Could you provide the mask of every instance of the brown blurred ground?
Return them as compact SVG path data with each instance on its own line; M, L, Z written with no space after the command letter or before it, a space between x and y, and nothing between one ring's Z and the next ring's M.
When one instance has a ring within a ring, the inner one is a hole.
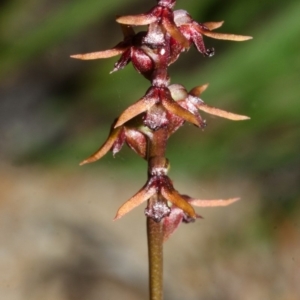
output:
M87 167L67 171L62 169L49 169L37 166L23 166L15 167L2 165L0 170L0 299L11 300L69 300L120 299L124 300L147 299L147 255L145 229L145 222L142 206L116 222L112 221L117 208L123 202L139 188L143 178L137 183L108 170L96 172ZM174 184L181 192L196 196L202 194L207 198L225 196L241 195L243 200L227 208L205 209L197 211L205 218L195 223L182 226L165 245L165 299L220 299L263 300L267 299L294 300L299 299L300 291L299 281L300 277L300 231L298 219L286 219L270 225L267 233L261 232L259 212L258 211L261 194L256 183L233 178L219 182L213 181L200 183L183 177L175 180Z

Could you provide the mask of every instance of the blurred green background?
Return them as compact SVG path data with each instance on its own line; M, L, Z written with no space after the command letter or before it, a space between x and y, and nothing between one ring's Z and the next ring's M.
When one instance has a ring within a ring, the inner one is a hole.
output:
M179 0L176 7L188 10L194 19L201 22L226 20L224 24L218 31L254 36L253 40L241 43L205 39L206 46L216 48L216 55L211 58L204 58L192 48L169 70L173 83L180 83L188 89L209 82L210 86L201 97L208 104L251 117L250 121L234 122L201 114L207 120L208 126L203 132L191 125L187 125L170 138L167 154L172 166L170 176L178 182L176 186L186 193L185 183L205 182L213 190L205 189L204 196L208 198L241 195L248 207L250 197L255 208L255 217L248 229L258 240L262 236L272 244L276 238L276 229L284 224L297 234L291 236L299 241L300 129L299 111L300 83L299 1L223 1L217 0L205 1ZM135 72L131 65L120 71L109 75L116 59L89 61L78 61L70 59L68 55L109 49L122 39L120 28L114 21L116 15L134 14L146 11L154 5L154 1L122 0L99 1L93 0L53 1L45 0L5 0L0 3L0 153L2 174L16 189L26 176L44 174L51 171L53 176L66 172L66 177L92 174L114 180L115 189L124 181L134 184L127 196L132 195L146 179L146 163L125 148L114 158L109 154L99 162L79 169L78 163L98 148L106 138L112 121L129 105L144 95L149 83ZM207 294L205 299L219 299L213 292ZM293 274L299 275L299 256ZM104 193L108 185L99 187L99 194ZM297 299L290 295L273 299ZM123 194L119 193L118 206L123 200ZM2 197L9 206L10 196ZM227 183L231 188L222 192ZM244 190L240 186L244 184L249 187ZM78 299L72 296L61 299ZM8 183L1 191L8 190ZM269 299L257 297L248 299ZM134 185L137 180L140 185Z

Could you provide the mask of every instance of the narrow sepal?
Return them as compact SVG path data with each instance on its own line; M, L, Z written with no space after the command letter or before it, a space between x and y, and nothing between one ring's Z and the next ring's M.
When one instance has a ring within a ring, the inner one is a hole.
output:
M209 37L216 39L224 40L237 41L244 41L252 39L254 37L249 36L237 35L234 34L220 33L213 32L206 30L201 29L200 33L201 33L206 36Z
M196 126L201 127L201 120L195 115L185 109L176 102L175 101L168 98L163 98L162 100L162 104L166 110L180 117L186 121L196 125Z
M116 220L120 218L126 214L139 205L146 201L157 192L155 187L149 187L148 188L147 183L143 188L127 201L119 208L115 217L114 220Z
M146 14L130 15L117 17L115 21L121 24L132 25L138 26L141 25L148 25L156 21L157 21L157 16L150 14L152 13L148 13Z
M177 27L173 20L170 18L165 17L165 18L162 19L162 24L167 32L173 38L185 48L189 48L190 44L190 43L180 31Z
M250 119L250 117L242 115L236 114L210 106L204 103L197 103L196 105L198 109L210 114L218 116L224 118L236 121Z
M124 124L126 122L130 120L140 114L151 108L157 101L157 99L150 97L150 98L146 96L142 98L139 101L134 104L130 106L122 113L118 119L117 124L116 122L115 128L120 126Z
M94 153L86 159L81 162L80 165L80 166L86 164L86 163L90 163L98 160L104 156L113 146L118 137L119 134L122 129L121 127L112 130L109 136L103 145Z
M208 200L196 199L191 198L188 200L190 204L200 207L220 207L227 206L241 199L238 197L235 198L223 199Z
M101 59L113 57L121 54L128 48L126 47L122 48L122 47L118 48L114 48L107 50L96 52L89 53L83 54L79 54L71 55L70 57L72 58L84 60L88 60Z
M169 201L176 206L181 209L191 217L194 218L198 217L197 216L192 206L171 186L167 187L166 186L162 186L161 189L161 194L165 199Z

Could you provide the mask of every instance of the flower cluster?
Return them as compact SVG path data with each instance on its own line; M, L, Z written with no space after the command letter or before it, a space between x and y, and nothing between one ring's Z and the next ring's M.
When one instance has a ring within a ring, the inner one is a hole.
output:
M252 37L231 34L217 33L213 31L221 26L224 22L216 22L198 23L184 10L173 10L176 0L158 0L156 5L146 13L138 15L122 16L115 20L121 24L124 39L113 48L108 50L84 54L71 55L71 57L84 60L107 58L120 55L111 73L123 69L130 61L138 72L150 81L151 85L143 97L123 111L112 125L110 133L107 139L100 149L81 163L82 164L93 162L101 158L110 150L115 155L125 143L140 156L148 161L148 179L145 185L132 197L120 207L115 218L118 219L143 202L150 200L145 211L146 216L158 222L163 222L165 240L174 231L181 222L190 222L200 217L191 206L218 206L227 205L239 199L237 198L222 200L205 200L193 199L176 191L167 173L169 168L169 162L165 155L165 151L168 138L186 122L191 123L200 128L205 128L206 124L199 111L225 118L232 120L245 120L249 117L232 113L207 105L199 96L207 88L207 84L193 88L189 92L180 84L170 84L170 78L168 74L168 67L178 59L181 53L189 50L192 45L205 57L210 57L214 55L214 49L205 47L203 36L219 39L235 41L245 41ZM147 30L136 33L132 26L147 25Z

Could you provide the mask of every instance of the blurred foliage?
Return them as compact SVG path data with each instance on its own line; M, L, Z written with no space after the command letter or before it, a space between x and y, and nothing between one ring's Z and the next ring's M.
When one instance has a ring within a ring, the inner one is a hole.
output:
M149 86L148 82L142 78L129 65L125 70L109 75L115 60L81 62L69 59L70 54L96 51L112 47L122 39L121 32L114 20L116 14L140 13L151 7L155 2L132 0L125 1L117 0L104 1L90 0L56 1L42 0L10 0L1 2L0 19L0 64L1 88L0 117L0 133L2 137L0 152L3 159L18 162L36 161L41 163L74 165L94 151L104 142L111 123L127 106L140 98ZM226 20L220 31L254 36L253 40L243 43L226 42L206 39L207 46L216 48L216 54L212 59L204 58L193 49L183 55L178 63L171 67L170 72L173 83L181 83L188 88L209 82L210 86L203 96L203 100L212 105L231 111L250 116L252 120L238 123L203 115L208 120L208 127L204 132L188 125L169 140L168 153L173 169L183 173L190 172L195 176L203 177L216 176L221 178L231 173L261 181L267 199L297 200L300 175L300 160L299 151L300 147L299 95L300 61L298 40L300 1L286 0L283 5L281 1L223 1L219 0L195 1L179 0L176 7L188 10L195 19L202 22ZM122 149L115 162L109 157L96 164L100 170L105 166L118 169L126 167L139 170L146 166L138 157Z

